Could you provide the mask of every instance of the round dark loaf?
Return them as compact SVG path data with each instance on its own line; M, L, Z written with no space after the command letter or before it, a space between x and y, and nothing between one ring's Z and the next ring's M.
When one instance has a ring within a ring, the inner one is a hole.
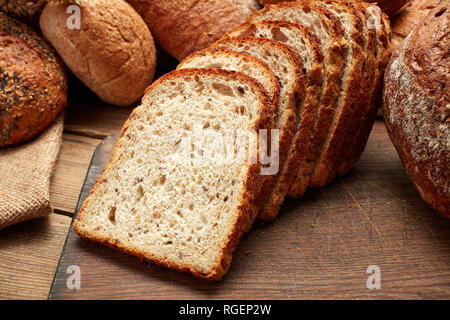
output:
M423 199L444 216L450 218L450 98L449 76L450 57L448 53L450 49L450 30L448 1L431 10L428 16L408 35L401 47L391 59L385 74L385 86L383 94L383 107L387 129L410 178Z
M27 141L42 132L56 117L67 104L67 80L63 65L57 57L54 51L46 41L35 33L31 28L12 18L0 12L0 147L12 146Z

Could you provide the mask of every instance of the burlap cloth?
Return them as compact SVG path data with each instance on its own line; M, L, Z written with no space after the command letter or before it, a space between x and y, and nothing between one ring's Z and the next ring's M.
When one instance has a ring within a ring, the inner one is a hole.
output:
M56 121L43 133L33 141L24 144L13 148L0 149L0 229L22 221L40 217L50 214L52 210L49 193L50 181L55 165L62 141L62 133L64 116L60 115Z

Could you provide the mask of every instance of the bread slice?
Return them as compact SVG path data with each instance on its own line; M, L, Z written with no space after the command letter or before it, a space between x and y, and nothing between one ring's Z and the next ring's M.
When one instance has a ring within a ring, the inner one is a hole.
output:
M260 83L264 88L269 96L274 113L278 113L280 86L278 80L269 65L263 61L249 54L242 52L237 52L232 50L220 49L215 50L207 48L203 50L193 53L181 61L177 68L179 70L189 68L215 68L244 73L252 77Z
M281 173L280 169L283 168L284 164L288 157L298 120L296 115L300 114L297 109L300 106L304 96L305 84L303 72L304 67L301 58L288 46L274 40L270 39L255 37L233 37L223 39L214 44L212 48L225 48L233 50L246 52L254 56L267 62L280 82L280 97L279 112L278 116L275 120L275 128L279 130L278 163L277 171L272 175L268 175L263 178L263 184L260 196L260 205L263 206L271 193Z
M297 109L297 123L293 140L289 152L287 160L284 165L280 168L280 174L273 188L268 196L259 213L258 217L266 220L275 218L299 167L305 165L308 153L307 149L313 132L319 108L319 103L321 96L323 81L323 57L319 39L309 31L307 27L297 24L284 21L262 21L258 22L248 22L240 25L234 28L223 37L244 36L254 36L272 39L285 44L297 52L298 55L302 57L306 74L306 86L305 97L300 105Z
M344 61L344 69L341 81L340 93L336 101L336 106L331 125L318 161L313 171L310 185L313 187L321 187L329 183L334 176L332 170L337 159L340 153L346 151L355 133L355 129L361 120L362 112L360 103L363 90L363 68L366 55L362 48L363 44L362 35L362 24L357 15L356 11L350 6L342 2L330 0L316 2L320 5L324 7L334 14L341 22L344 29L344 37L346 41Z
M357 116L360 120L354 124L353 128L348 128L349 132L347 135L353 137L346 149L337 156L329 175L328 180L332 180L335 175L339 172L339 168L343 162L348 161L347 157L351 154L352 150L361 139L360 134L361 129L365 122L368 114L372 111L373 105L370 98L369 99L365 98L373 96L373 88L375 84L375 80L377 65L377 45L376 32L372 24L372 15L365 9L365 5L361 5L361 2L347 1L341 0L339 1L354 8L356 14L361 23L362 30L361 31L361 45L366 56L363 67L363 79L361 84L362 90L360 102L358 107L360 111Z
M343 53L341 47L343 43L343 31L342 26L338 20L326 9L308 2L302 1L297 2L281 3L274 5L267 5L261 10L252 15L247 19L251 21L274 20L283 20L301 24L308 28L321 42L321 47L324 58L324 80L319 111L312 136L308 147L307 158L305 165L299 168L301 171L290 188L289 195L297 198L301 197L309 184L312 171L318 158L330 126L334 111L335 103L340 91L340 80L342 76L343 68Z
M356 138L349 148L349 152L343 157L337 172L342 175L346 174L360 158L364 150L374 123L376 118L383 78L385 69L391 55L391 51L389 46L391 37L390 23L388 18L376 5L363 2L356 2L355 5L360 7L361 10L365 10L370 16L368 23L368 28L374 29L376 33L376 50L375 57L377 65L375 72L375 77L370 95L368 101L364 119L360 123L359 129L355 136Z
M110 162L98 179L88 198L84 201L74 225L74 230L81 236L136 256L177 270L190 272L196 276L211 280L219 280L228 269L232 255L244 232L249 229L257 213L255 202L261 165L254 162L256 153L246 153L245 162L235 161L212 161L207 155L201 162L191 158L204 152L213 152L216 145L212 143L205 143L200 150L196 148L192 149L188 139L187 158L176 159L185 137L199 126L221 135L240 130L272 129L273 117L263 88L256 80L244 74L215 69L185 69L171 72L158 80L147 89L141 105L135 109L123 128ZM237 147L249 152L248 143Z

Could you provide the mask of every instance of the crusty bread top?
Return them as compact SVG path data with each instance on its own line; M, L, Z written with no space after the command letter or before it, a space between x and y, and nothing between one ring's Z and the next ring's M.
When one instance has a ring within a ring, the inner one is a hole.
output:
M302 59L305 66L310 66L311 62L316 63L323 63L323 56L320 44L320 40L306 27L298 23L280 20L263 20L261 21L248 21L235 27L225 34L223 38L243 36L258 37L265 37L266 32L270 32L272 35L272 39L285 44L290 45L291 49L295 51L299 51L298 47L292 45L297 41L306 41L307 43L302 43L302 45L308 49L308 56L300 55L300 52L297 52ZM287 32L291 31L303 36L297 39L289 39L283 32L283 30Z
M295 18L295 10L301 10L306 13L313 12L311 11L320 12L324 17L326 26L321 26L315 25L319 28L315 28L314 23L305 19L304 21L299 21L299 23L309 26L311 31L319 37L320 28L325 27L330 34L331 38L335 39L336 42L340 43L344 31L340 23L335 16L331 14L328 10L319 6L313 2L308 0L299 0L294 2L283 2L272 5L267 5L262 9L248 17L247 21L276 20L282 20L277 18L281 15L285 17L285 20L292 22L297 22Z
M449 53L450 47L450 17L449 6L447 2L447 5L442 4L433 9L419 27L414 30L409 41L403 50L406 50L405 57L405 63L418 85L423 90L436 101L437 112L441 114L441 118L443 122L449 120L450 112L450 69L450 57Z
M364 0L364 1L372 3L377 3L377 5L381 7L384 12L390 16L393 16L400 9L406 4L412 0ZM261 4L265 5L270 4L274 4L282 2L291 1L296 1L294 0L259 0ZM361 1L363 0L351 0L357 2ZM317 1L322 1L320 0L314 0ZM339 1L341 0L336 0Z

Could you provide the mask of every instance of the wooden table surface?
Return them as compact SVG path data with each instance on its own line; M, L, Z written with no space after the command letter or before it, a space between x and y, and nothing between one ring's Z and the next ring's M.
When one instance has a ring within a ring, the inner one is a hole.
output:
M76 89L77 94L70 98L71 103L67 109L63 143L56 166L51 185L51 201L55 213L46 218L22 223L0 231L0 299L47 299L63 247L93 153L103 138L118 131L133 108L118 108L101 103L95 96L84 88ZM448 227L448 221L440 218L435 219L434 214L416 194L407 199L403 199L404 205L399 204L398 210L408 210L409 205L423 208L424 217L403 215L409 222L413 222L413 229L405 228L398 245L406 252L397 256L400 264L415 246L413 237L418 229L425 230L429 235L429 239L418 239L429 244L434 241L442 256L449 258L449 237L436 227L436 222ZM442 261L442 276L437 271L423 283L431 288L436 285L437 296L450 298L450 286L448 261ZM341 207L342 210L362 215L369 238L378 236L382 232L367 214L367 207L360 207L357 202L349 199L353 206ZM413 287L418 284L406 273L398 275L395 292L402 293L402 282L408 281L410 285L407 289L410 293L420 291ZM417 270L424 278L428 267L436 269L440 261L432 261L432 265L417 265ZM385 134L383 122L377 121L375 134ZM399 176L405 178L395 154L389 161L396 162L400 172ZM177 275L181 282L191 280L190 276ZM323 249L326 256L332 247L329 242ZM252 252L246 259L258 259L257 252ZM421 298L420 294L411 294L406 297ZM288 211L293 205L293 201L288 201L287 205ZM361 187L365 193L369 192L362 182ZM344 294L346 290L344 283L340 283ZM377 205L377 199L372 199L372 205ZM324 278L322 285L326 285L328 279ZM388 195L390 190L380 190ZM318 208L325 213L328 208ZM282 216L285 220L290 216L286 214ZM323 191L318 191L322 196L326 197ZM159 281L166 282L163 276ZM315 215L313 223L319 218ZM434 221L431 223L423 223L423 221ZM165 270L156 272L166 274ZM339 298L338 294L329 296ZM376 144L379 139L372 139ZM365 276L363 269L360 275ZM345 294L340 297L351 297ZM336 220L340 217L329 218ZM392 296L403 297L399 294ZM392 171L393 175L399 174ZM246 238L251 239L251 235Z
M0 231L0 299L47 299L50 287L75 209L92 156L96 148L104 138L119 130L135 106L124 108L112 106L102 102L73 75L69 72L69 104L65 112L65 119L63 141L50 186L50 199L55 213L40 220L26 222ZM163 50L157 43L157 65L155 75L155 79L172 70L176 67L177 61Z
M110 134L119 130L133 108L119 108L103 104L87 90L83 90L83 99L73 99L66 111L66 118L62 145L51 184L50 195L54 213L48 217L19 224L0 231L0 299L46 299L69 227L93 152L102 139ZM91 103L84 104L84 98Z

